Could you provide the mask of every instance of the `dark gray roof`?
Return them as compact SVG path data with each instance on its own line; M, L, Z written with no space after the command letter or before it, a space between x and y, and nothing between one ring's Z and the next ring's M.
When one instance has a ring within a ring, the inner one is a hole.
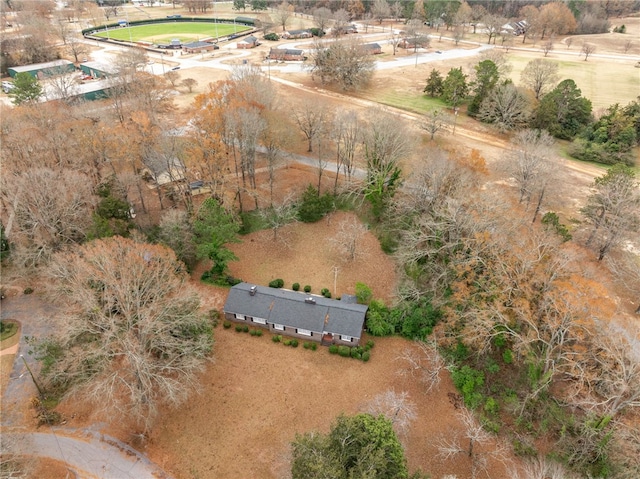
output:
M259 40L254 36L248 36L241 40L241 42L248 43L255 43Z
M341 301L289 290L255 286L256 291L254 295L249 294L253 285L246 283L241 283L232 287L224 307L225 312L242 314L246 316L256 317L264 319L268 322L296 328L300 328L319 333L331 333L351 336L356 338L360 338L368 306ZM315 305L304 301L308 298L313 298Z
M212 44L208 42L200 41L196 41L194 42L186 43L182 45L185 48L193 48L208 47L212 46Z
M363 45L365 49L379 49L381 48L380 44L376 43L369 43Z

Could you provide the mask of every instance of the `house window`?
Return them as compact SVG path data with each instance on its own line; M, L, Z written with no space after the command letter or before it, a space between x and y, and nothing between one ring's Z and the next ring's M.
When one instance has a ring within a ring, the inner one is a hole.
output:
M353 338L351 336L345 335L340 335L340 339L343 341L352 342Z
M286 328L282 325L278 324L273 324L274 331L275 330L284 331L285 329Z
M308 330L299 328L298 327L297 332L298 334L308 336L312 336L312 332Z
M241 320L245 320L245 316L241 314L237 313L235 313L235 319Z
M260 318L258 318L254 317L252 321L255 323L261 324L265 324L267 323L266 319Z

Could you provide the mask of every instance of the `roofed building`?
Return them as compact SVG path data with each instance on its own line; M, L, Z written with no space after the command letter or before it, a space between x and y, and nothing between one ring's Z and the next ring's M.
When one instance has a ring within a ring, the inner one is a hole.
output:
M63 73L72 72L76 69L73 63L67 60L62 59L50 62L35 64L20 66L16 66L8 68L9 75L13 78L19 73L28 73L32 76L38 78L54 75L59 75Z
M276 334L282 334L317 342L325 345L336 344L355 346L359 344L363 334L367 305L356 304L354 296L346 296L341 300L330 299L320 296L288 290L252 285L244 282L231 287L224 308L225 319L239 322L248 323L267 329Z
M304 51L299 49L288 49L270 48L269 54L267 58L271 60L284 61L305 61Z

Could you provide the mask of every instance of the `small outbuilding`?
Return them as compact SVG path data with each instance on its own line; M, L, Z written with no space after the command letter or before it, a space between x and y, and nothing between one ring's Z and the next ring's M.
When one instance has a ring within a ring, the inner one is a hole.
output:
M382 47L377 43L369 43L363 45L363 48L366 53L372 55L377 54L381 54L382 52Z
M253 36L248 36L237 42L237 48L242 49L248 49L257 47L260 44L257 37Z
M430 44L430 40L428 35L424 36L406 38L402 39L397 45L401 48L407 49L420 48L427 48Z
M10 76L13 78L19 73L28 73L32 76L38 78L43 78L47 76L58 75L69 72L73 72L75 68L74 64L67 60L62 59L50 62L19 66L11 67L7 70Z
M251 324L271 331L276 334L283 334L327 345L336 344L354 346L359 344L364 330L365 318L368 307L349 300L337 300L290 290L265 287L243 283L231 287L224 308L224 315L227 320ZM353 299L348 295L345 299Z
M305 59L303 50L295 49L287 49L271 48L269 52L268 58L269 60L284 61L304 61Z
M187 43L182 45L182 50L186 53L199 53L211 51L219 49L219 46L213 43L202 41L197 41L195 42Z
M293 39L310 38L313 36L311 30L309 29L300 29L298 30L291 30L284 32L281 36L282 38L287 39Z
M115 66L103 63L91 61L89 62L84 62L80 64L80 68L83 73L94 78L106 78L117 73Z

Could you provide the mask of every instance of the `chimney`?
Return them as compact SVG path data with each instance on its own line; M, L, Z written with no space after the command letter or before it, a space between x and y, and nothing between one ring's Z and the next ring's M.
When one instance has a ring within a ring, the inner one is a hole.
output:
M250 287L249 294L254 297L257 291L257 285L256 287L255 285Z
M306 297L305 299L305 303L310 304L316 304L316 302L314 298L312 297Z

